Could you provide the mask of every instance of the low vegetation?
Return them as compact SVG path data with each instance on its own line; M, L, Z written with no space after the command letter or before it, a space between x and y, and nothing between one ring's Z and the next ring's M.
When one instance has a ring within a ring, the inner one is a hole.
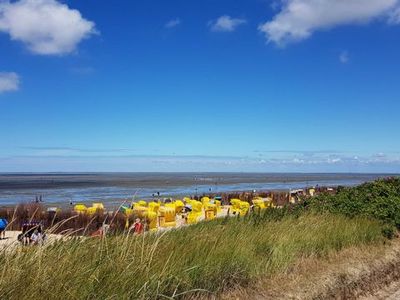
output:
M283 272L296 260L303 257L319 257L346 247L379 242L383 239L379 222L362 218L349 219L339 216L306 214L299 217L286 216L276 221L272 213L268 216L225 219L207 222L161 234L153 234L136 237L124 235L114 236L103 239L87 238L81 239L77 238L41 248L34 247L26 248L21 251L5 252L0 253L0 291L2 299L41 299L60 298L83 299L152 299L156 298L201 295L220 292L238 285L243 286L260 277Z
M287 272L299 260L306 258L322 258L345 248L381 244L388 236L385 230L399 226L400 205L399 193L400 179L388 179L365 184L355 188L341 188L336 195L323 194L313 198L304 199L299 205L282 209L272 209L242 217L224 218L162 233L151 233L139 236L124 234L112 235L105 238L72 238L42 247L28 247L12 251L0 251L0 299L7 299L128 299L187 298L213 295L239 287L245 287L261 278L270 277Z
M394 236L396 228L400 230L400 178L394 177L379 180L372 182L365 183L356 187L340 187L335 194L323 193L315 197L309 198L302 202L300 207L317 212L327 212L344 215L350 217L361 216L378 220L385 224L383 230L386 236L390 238Z

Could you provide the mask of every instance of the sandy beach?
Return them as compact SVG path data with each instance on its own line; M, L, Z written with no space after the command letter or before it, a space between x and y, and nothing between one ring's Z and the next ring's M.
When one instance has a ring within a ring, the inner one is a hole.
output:
M21 246L21 244L18 240L18 235L22 232L20 231L6 231L6 235L5 238L0 239L0 251L5 250L13 250L20 246ZM64 237L62 236L64 235L56 234L48 234L47 237L46 244L51 243Z

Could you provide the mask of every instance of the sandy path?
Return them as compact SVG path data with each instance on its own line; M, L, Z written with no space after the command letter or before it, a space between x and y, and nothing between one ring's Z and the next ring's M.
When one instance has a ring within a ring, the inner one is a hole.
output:
M20 231L6 231L6 235L5 239L0 239L0 250L3 250L4 248L13 247L19 244L19 243L17 239L18 235L22 232Z
M17 239L18 235L22 232L20 231L6 231L6 235L5 239L0 239L0 251L4 249L13 249L16 247L20 246L21 244ZM63 236L62 235L52 234L48 234L47 237L46 243L54 241L62 238Z
M400 299L400 281L398 281L392 283L388 286L369 295L364 297L360 297L359 300L396 300Z

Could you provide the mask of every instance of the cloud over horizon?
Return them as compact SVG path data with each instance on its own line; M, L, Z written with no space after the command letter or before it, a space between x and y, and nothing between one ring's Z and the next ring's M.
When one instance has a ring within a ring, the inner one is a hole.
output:
M19 85L20 81L18 74L17 74L14 72L0 72L0 94L6 92L16 91L19 89Z
M364 24L379 18L386 18L389 23L396 24L400 22L400 8L398 0L340 0L336 1L326 0L281 0L281 6L280 11L276 14L272 20L260 25L259 30L264 33L268 41L276 44L279 46L284 46L289 43L301 41L307 39L316 31L325 30L338 26L353 24Z
M357 172L400 173L400 153L391 154L379 153L365 154L332 152L326 151L282 151L272 152L266 151L262 156L235 156L213 155L173 155L135 154L128 149L86 149L63 147L26 147L26 150L38 150L33 152L12 156L0 156L0 172L23 171L27 172L56 171L135 171L196 171L219 172L319 172Z
M208 23L210 27L211 31L218 32L231 32L235 31L237 27L248 22L244 19L238 18L233 18L227 15L224 15L215 20Z
M21 0L16 2L4 1L0 1L0 32L8 33L12 40L19 41L26 45L29 50L34 54L47 55L62 55L74 52L81 41L97 33L94 22L84 19L78 10L69 8L66 4L63 4L55 0Z

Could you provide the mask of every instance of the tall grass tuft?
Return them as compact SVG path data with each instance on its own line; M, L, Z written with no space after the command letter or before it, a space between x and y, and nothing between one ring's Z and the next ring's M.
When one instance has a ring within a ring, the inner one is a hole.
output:
M307 213L299 216L289 215L276 215L270 212L265 215L252 215L242 218L226 218L202 223L172 231L138 236L122 235L109 236L105 238L73 238L40 247L19 248L14 251L1 251L0 256L0 299L136 299L181 298L218 293L240 286L242 287L259 278L285 272L296 260L307 257L322 257L333 251L337 251L347 247L382 242L381 224L376 221L357 217L350 219L343 216L327 214L318 215Z

